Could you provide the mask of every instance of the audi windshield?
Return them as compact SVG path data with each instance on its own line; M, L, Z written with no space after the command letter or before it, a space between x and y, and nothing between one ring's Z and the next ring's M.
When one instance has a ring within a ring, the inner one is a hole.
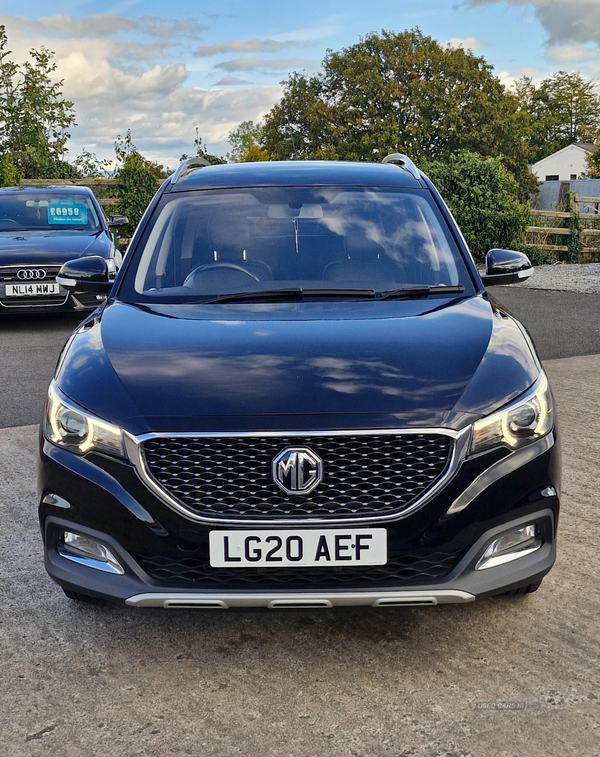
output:
M89 197L85 194L46 192L38 190L32 191L20 191L9 194L3 194L0 198L0 233L12 234L19 231L62 232L69 231L89 233L99 231L101 227L97 213Z
M212 298L235 293L263 296L273 292L283 297L300 293L367 295L414 287L443 292L444 288L453 287L453 293L475 290L450 232L428 192L422 190L337 187L269 187L184 192L164 195L146 231L142 243L119 293L120 299L131 302L208 301Z

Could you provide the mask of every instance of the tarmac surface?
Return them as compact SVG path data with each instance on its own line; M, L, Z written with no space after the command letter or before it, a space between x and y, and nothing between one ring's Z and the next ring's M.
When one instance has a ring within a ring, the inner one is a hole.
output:
M546 364L559 410L564 458L564 477L557 563L535 594L518 599L499 598L463 605L376 611L236 612L139 610L111 605L80 605L67 599L45 574L36 512L35 467L37 421L59 348L77 322L66 318L37 324L0 323L2 415L0 435L0 703L0 753L13 757L104 755L128 757L270 755L445 757L576 757L600 754L600 592L598 554L600 535L598 476L600 453L600 354L549 359L578 345L595 347L600 296L547 292L568 296L564 313L530 299L538 290L501 289L496 295L529 325ZM589 299L577 307L578 297Z

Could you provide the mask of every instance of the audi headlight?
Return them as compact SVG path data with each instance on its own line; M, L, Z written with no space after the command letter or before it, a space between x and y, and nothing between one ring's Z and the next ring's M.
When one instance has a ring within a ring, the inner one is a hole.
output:
M546 374L542 371L534 386L522 397L515 402L501 410L483 418L474 424L471 446L471 453L476 453L495 446L504 445L512 449L517 449L545 435L553 428L554 420L551 394Z
M118 427L104 421L88 413L62 395L53 381L49 388L44 423L44 435L50 442L78 454L83 455L91 451L103 452L115 456L126 457L122 430Z

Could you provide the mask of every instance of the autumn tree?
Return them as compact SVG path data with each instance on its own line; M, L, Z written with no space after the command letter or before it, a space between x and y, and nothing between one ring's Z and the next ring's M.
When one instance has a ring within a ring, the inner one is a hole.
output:
M528 139L531 162L535 162L575 142L591 143L595 141L600 129L600 95L594 82L587 81L578 73L559 72L544 79L540 85L536 86L530 77L524 77L516 82L515 90L522 111L528 113L530 126Z
M231 146L231 150L226 155L227 160L232 163L266 161L270 159L270 154L263 148L264 134L264 128L262 124L256 124L251 120L241 122L233 131L229 132L228 140Z
M377 161L390 152L402 151L416 160L444 160L459 150L468 150L486 156L503 156L508 167L526 182L527 146L525 137L528 115L518 108L518 101L493 74L491 65L472 52L441 45L417 29L397 33L385 31L370 34L356 44L337 52L329 51L322 64L322 73L312 76L293 72L284 83L283 97L265 117L264 146L274 159L303 158L326 158Z

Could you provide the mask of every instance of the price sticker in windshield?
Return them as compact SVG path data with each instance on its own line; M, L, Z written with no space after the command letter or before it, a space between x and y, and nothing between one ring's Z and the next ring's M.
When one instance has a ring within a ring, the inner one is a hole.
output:
M52 225L87 225L88 219L88 213L86 205L82 203L64 204L56 203L48 204L48 223Z

